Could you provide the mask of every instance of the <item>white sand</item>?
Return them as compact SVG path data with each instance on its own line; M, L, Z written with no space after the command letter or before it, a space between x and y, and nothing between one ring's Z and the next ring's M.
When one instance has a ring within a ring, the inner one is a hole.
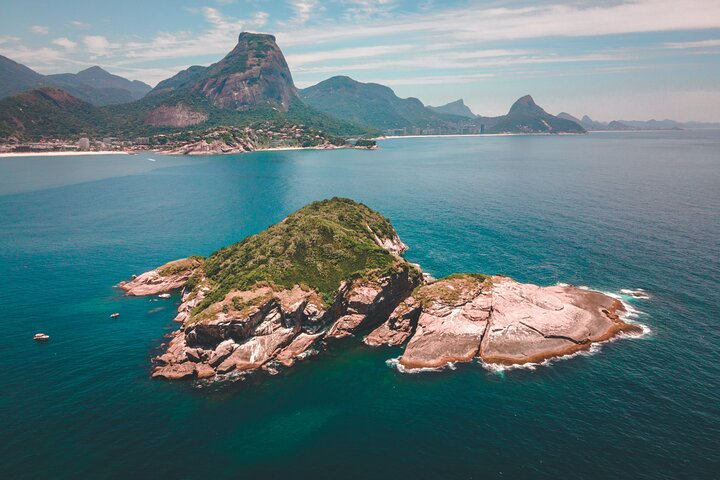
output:
M0 157L21 157L44 156L65 156L88 155L119 155L121 154L126 155L129 153L122 151L51 151L49 152L20 152L0 153Z

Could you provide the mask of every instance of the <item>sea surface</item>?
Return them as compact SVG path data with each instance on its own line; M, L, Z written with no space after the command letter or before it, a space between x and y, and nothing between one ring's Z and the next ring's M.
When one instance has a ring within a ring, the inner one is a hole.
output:
M383 140L379 150L289 151L192 158L155 155L0 158L0 477L5 479L266 478L639 479L720 478L720 131L672 132L597 133L581 136L463 137ZM399 349L373 349L348 341L279 375L204 388L149 379L150 361L176 325L172 322L178 298L126 298L113 285L170 260L194 254L205 255L263 229L311 201L335 196L351 197L387 215L410 248L406 257L437 277L458 271L508 274L521 281L547 285L564 282L619 294L638 311L633 319L650 328L647 336L610 342L593 353L528 369L493 371L476 362L437 372L404 375L385 362L401 353ZM646 289L651 299L631 299L623 289ZM31 338L39 331L52 336L42 345Z

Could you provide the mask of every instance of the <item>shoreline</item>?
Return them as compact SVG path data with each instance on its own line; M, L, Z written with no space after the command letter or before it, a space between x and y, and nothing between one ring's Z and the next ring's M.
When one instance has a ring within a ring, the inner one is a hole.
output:
M23 152L8 152L0 153L0 158L26 157L47 156L77 156L81 155L85 156L102 155L135 155L143 153L167 156L204 156L225 155L248 154L262 152L289 151L312 150L334 150L343 149L374 150L375 148L358 147L350 146L342 146L330 147L324 146L302 147L298 146L296 147L275 147L263 148L250 151L234 152L196 152L184 154L158 150L112 151L75 151Z
M374 140L398 139L411 138L430 138L463 137L494 137L517 136L569 136L584 135L587 133L539 133L499 133L477 134L444 134L422 135L381 136L371 138Z
M123 151L81 151L77 152L71 151L52 151L48 152L6 152L0 153L0 158L22 157L45 156L74 156L81 155L85 156L100 155L129 155L129 152Z

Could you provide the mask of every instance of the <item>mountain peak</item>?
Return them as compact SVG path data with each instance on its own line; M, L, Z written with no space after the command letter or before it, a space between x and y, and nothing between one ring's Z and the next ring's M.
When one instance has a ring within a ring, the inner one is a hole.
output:
M80 74L108 74L109 76L109 72L108 72L99 66L96 65L83 70L77 73Z
M240 111L267 105L282 111L287 112L293 99L298 96L288 65L273 35L247 32L241 32L238 37L238 44L222 60L208 67L191 67L158 84L151 94L156 96L169 94L171 92L182 92L188 94L200 94L208 99L218 108Z
M463 99L459 99L457 100L441 106L436 107L428 106L428 108L437 113L447 114L465 117L470 118L474 118L475 114L465 105Z
M525 95L517 100L510 108L509 115L516 114L529 114L533 115L542 114L547 114L542 108L537 105L531 95Z
M248 32L240 32L238 39L238 43L252 41L264 41L276 43L276 36L269 34L256 33Z

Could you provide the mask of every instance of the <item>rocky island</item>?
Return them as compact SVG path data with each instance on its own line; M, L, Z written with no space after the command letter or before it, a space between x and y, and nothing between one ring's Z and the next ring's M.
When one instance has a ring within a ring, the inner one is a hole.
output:
M190 257L169 263L118 285L129 295L156 295L183 289L176 321L181 324L170 340L164 353L154 359L153 377L171 379L220 379L257 371L275 372L330 346L339 339L349 337L361 338L367 346L405 346L398 363L405 369L440 368L448 364L478 360L486 363L510 365L536 362L581 351L624 332L640 332L639 326L622 321L623 303L602 293L570 286L542 287L520 283L500 275L456 274L435 281L401 256L407 248L386 218L362 204L347 199L335 198L310 204L262 232L205 257Z

